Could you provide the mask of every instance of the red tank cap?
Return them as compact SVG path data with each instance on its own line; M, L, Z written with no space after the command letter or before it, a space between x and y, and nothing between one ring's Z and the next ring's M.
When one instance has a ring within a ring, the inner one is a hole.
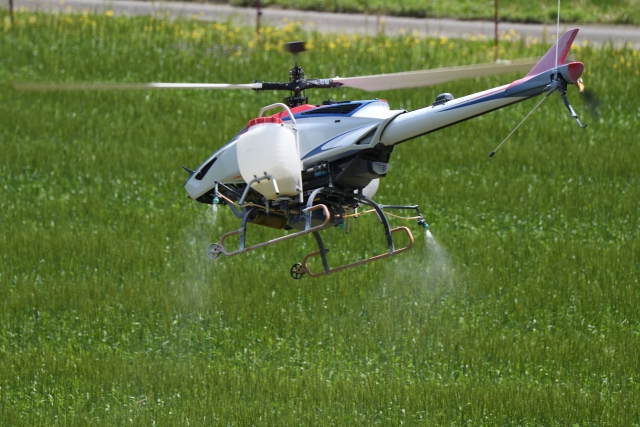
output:
M260 124L270 123L281 124L283 123L281 119L278 117L270 116L272 117L263 117L255 118L249 121L247 127L247 129L255 125Z

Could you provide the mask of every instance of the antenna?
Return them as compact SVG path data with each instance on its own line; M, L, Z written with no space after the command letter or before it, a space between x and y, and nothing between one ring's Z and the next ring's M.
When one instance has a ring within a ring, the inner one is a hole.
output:
M556 37L556 45L555 66L555 70L554 77L557 81L558 75L558 53L559 37L559 33L560 11L560 4L561 0L558 0L557 20Z

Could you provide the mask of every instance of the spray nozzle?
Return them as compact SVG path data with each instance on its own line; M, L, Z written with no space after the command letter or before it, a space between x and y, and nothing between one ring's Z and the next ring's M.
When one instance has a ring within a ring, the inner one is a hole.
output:
M217 181L215 181L215 183L212 202L215 206L216 205L220 203L220 200L218 196L219 194L218 190L218 186L219 182Z
M425 229L428 229L429 227L425 220L422 218L417 221L417 223L418 225Z

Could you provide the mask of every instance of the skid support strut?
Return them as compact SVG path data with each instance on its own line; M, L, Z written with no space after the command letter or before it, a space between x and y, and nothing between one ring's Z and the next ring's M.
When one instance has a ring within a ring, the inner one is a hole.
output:
M306 273L310 277L318 277L358 266L385 258L390 257L409 250L414 246L414 239L411 232L408 228L403 226L391 229L386 215L384 212L385 209L415 210L419 216L413 218L418 220L418 224L426 228L426 223L419 210L417 205L410 206L390 205L380 205L373 200L361 194L353 194L347 193L331 188L321 188L314 191L309 198L309 204L317 194L321 193L327 195L355 199L356 203L369 206L373 209L383 226L388 248L388 252L338 267L334 268L330 268L326 255L329 251L325 246L319 233L313 232L317 242L319 250L311 253L305 256L301 263L294 264L291 269L291 276L295 279L301 279ZM409 239L409 243L405 247L398 249L394 248L393 233L405 233ZM315 257L321 257L323 269L321 272L312 272L308 265L308 261Z

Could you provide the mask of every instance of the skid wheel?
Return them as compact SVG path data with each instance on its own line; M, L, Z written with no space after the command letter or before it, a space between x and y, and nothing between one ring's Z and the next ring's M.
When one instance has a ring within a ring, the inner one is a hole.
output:
M220 248L217 242L209 246L206 251L207 257L211 260L215 260L220 256L221 252Z
M292 278L298 280L302 278L306 272L302 269L302 265L300 263L296 263L291 267L290 272Z

